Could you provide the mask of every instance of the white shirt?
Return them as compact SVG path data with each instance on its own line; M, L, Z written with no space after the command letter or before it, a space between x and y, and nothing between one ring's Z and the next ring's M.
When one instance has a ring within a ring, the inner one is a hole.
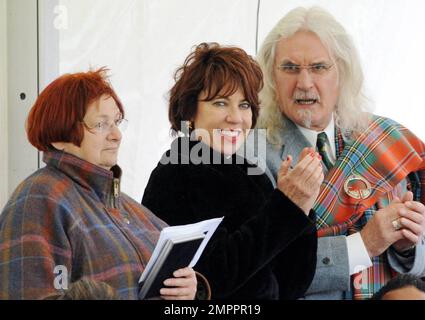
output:
M357 273L372 266L372 262L368 254L367 250L361 237L360 232L359 232L346 237L349 265L350 275ZM336 160L335 131L334 119L333 115L330 122L323 132L325 132L328 138L332 152L329 156L333 164ZM316 147L317 136L320 132L305 128L296 124L297 127L312 147Z

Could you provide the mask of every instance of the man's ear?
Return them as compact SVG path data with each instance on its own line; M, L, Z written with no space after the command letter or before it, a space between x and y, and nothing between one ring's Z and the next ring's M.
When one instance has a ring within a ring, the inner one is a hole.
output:
M50 144L56 149L60 151L65 151L66 145L66 143L62 142L55 142Z

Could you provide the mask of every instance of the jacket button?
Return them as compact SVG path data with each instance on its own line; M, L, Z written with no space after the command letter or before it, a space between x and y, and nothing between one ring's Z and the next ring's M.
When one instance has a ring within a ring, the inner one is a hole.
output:
M324 263L322 264L328 265L330 262L330 258L329 257L325 257L326 258L323 258L322 262Z

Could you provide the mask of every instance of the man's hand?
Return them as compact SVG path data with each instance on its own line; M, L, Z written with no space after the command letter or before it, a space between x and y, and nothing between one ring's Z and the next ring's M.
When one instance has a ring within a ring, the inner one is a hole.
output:
M388 206L377 211L360 232L362 239L370 257L372 258L381 254L391 245L397 241L403 239L402 230L395 230L391 222L399 217L405 206L398 201L392 201Z
M407 249L416 244L420 241L425 229L425 206L418 202L412 201L413 197L412 192L407 192L402 199L395 198L390 205L377 211L372 218L360 232L366 248L371 258L380 255L391 245L398 251L402 251ZM396 230L393 225L393 220L398 220L401 225L400 229Z
M406 192L401 201L406 206L400 213L399 221L402 227L401 231L404 239L399 240L393 244L394 249L399 252L402 252L414 246L420 242L425 231L425 206L421 203L413 200L413 196L412 192Z

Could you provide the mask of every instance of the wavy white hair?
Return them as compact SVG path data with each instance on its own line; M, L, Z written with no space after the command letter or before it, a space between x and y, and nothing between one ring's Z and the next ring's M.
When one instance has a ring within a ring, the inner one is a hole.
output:
M309 31L316 34L334 58L337 67L340 91L334 116L336 125L340 128L345 136L351 137L363 131L367 127L370 115L366 112L368 100L363 93L363 83L364 79L357 51L351 38L341 24L328 12L318 7L307 8L299 7L290 12L278 22L265 39L259 51L257 58L264 75L264 87L260 93L261 109L257 128L267 128L268 139L272 144L283 145L280 135L284 125L283 116L277 102L273 72L275 56L275 48L278 41L283 38L288 38L300 31Z

